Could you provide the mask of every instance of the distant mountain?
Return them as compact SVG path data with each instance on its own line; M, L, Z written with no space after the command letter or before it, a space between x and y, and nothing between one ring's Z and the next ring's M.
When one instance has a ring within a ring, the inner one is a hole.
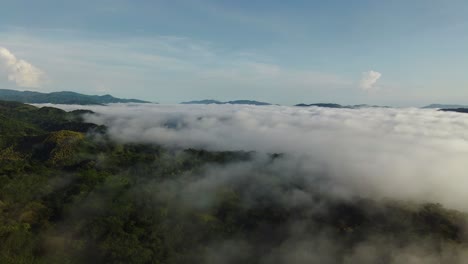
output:
M44 93L28 91L20 91L4 89L0 89L0 100L11 101L15 101L25 103L35 103L39 104L43 103L62 104L94 105L100 105L112 103L151 103L146 101L134 99L124 99L116 98L110 95L105 95L101 96L95 95L86 95L73 92L66 91L60 92Z
M303 107L309 107L313 106L329 108L344 108L344 106L338 104L330 103L321 103L309 104L305 104L301 103L294 106Z
M347 106L347 108L359 109L362 108L392 108L388 106L371 105L365 104L358 104L360 105L355 105Z
M426 106L425 106L421 108L428 109L438 109L436 108L443 109L453 109L464 108L468 108L468 106L464 105L460 105L442 104L433 104Z
M448 108L446 109L440 109L439 111L453 112L464 113L468 113L468 108Z
M229 104L248 105L272 105L269 103L256 101L250 100L237 100L224 102L210 99L205 100L192 101L184 102L180 103L183 104Z
M197 100L193 101L183 102L180 104L223 104L223 102L215 100L209 99L205 99L207 100Z
M390 108L387 106L367 105L368 104L350 105L344 106L339 104L331 103L323 103L305 104L301 103L301 104L294 105L297 107L312 107L312 106L328 108L340 108L351 109L370 108Z
M236 100L232 101L225 102L228 104L233 104L250 105L272 105L269 103L256 101L250 100Z

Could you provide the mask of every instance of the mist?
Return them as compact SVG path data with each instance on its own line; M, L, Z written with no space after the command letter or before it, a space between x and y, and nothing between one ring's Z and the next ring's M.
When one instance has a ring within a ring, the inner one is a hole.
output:
M153 143L176 149L194 148L218 151L254 151L258 153L285 153L284 171L302 170L304 174L315 174L318 170L334 183L329 190L340 196L357 196L378 199L392 199L440 203L449 208L467 211L468 206L465 202L468 198L465 187L468 183L466 176L466 162L468 158L468 116L461 114L411 108L404 109L376 108L355 109L301 108L282 106L190 105L178 105L114 104L116 105L86 107L97 113L85 116L87 121L108 126L108 133L116 140L123 142ZM69 109L82 108L82 106L58 106Z
M100 186L70 206L71 210L60 224L65 237L72 236L68 227L90 217L114 215L112 204L120 204L118 197L125 193L123 201L130 201L156 219L164 219L147 232L168 232L164 240L168 248L187 246L177 259L169 258L168 263L218 263L223 264L244 262L266 264L301 263L362 263L366 264L381 263L391 264L410 263L466 263L468 256L466 229L468 221L466 162L468 158L468 115L429 109L405 108L381 108L337 109L316 107L207 105L112 104L105 106L53 105L66 110L89 109L95 112L83 114L84 121L106 126L111 142L160 147L169 151L146 165L135 163L116 168ZM185 165L208 153L232 155L225 161L204 157L205 162L199 166ZM96 161L96 169L102 168L112 156L102 154ZM102 132L89 132L89 137L99 141ZM125 187L129 178L135 183Z

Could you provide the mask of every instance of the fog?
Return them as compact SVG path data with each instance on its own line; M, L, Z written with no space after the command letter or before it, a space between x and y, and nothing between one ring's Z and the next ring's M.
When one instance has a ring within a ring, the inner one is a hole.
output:
M468 157L468 115L430 110L412 108L404 109L380 108L348 109L334 109L313 107L307 108L280 106L194 105L113 104L115 105L85 107L98 113L86 116L87 121L108 126L110 135L115 139L124 142L154 143L177 149L194 148L213 150L235 150L254 151L258 153L281 153L286 155L281 168L288 172L298 170L305 174L315 174L319 172L327 177L328 191L342 197L355 196L377 199L392 199L440 203L449 208L468 211L468 200L466 168ZM69 110L84 106L57 106Z
M146 202L168 205L183 220L193 213L210 215L219 208L221 197L231 197L229 191L236 192L235 196L242 209L259 211L260 216L274 217L265 208L275 208L272 212L289 216L286 221L269 229L260 223L259 228L202 246L202 251L189 258L191 263L233 263L246 262L270 264L297 263L365 263L413 264L432 263L467 263L468 249L462 243L442 242L431 236L432 229L419 236L407 231L396 234L380 229L366 229L366 223L358 241L345 240L347 236L329 228L334 224L322 225L315 219L333 219L334 201L345 201L374 215L383 214L395 232L399 231L399 223L409 219L399 219L398 210L427 203L436 203L450 209L468 212L468 201L466 165L468 157L468 115L434 110L410 108L403 109L383 108L338 109L311 107L216 105L111 104L106 106L53 105L66 110L88 108L96 113L84 115L86 121L107 126L110 137L123 143L140 143L161 145L183 155L183 150L189 148L217 151L252 151L251 159L231 162L227 164L208 164L199 169L159 180L145 180L131 188L135 196ZM95 201L109 199L97 192L87 198ZM463 242L465 238L464 223L459 223L463 228L457 231ZM371 199L374 203L361 203L361 199ZM272 159L272 154L283 154L276 158Z

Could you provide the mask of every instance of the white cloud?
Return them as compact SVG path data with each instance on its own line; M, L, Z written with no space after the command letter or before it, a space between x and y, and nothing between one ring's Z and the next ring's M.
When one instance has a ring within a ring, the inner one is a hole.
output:
M259 107L227 105L112 105L105 107L90 107L100 115L89 116L88 121L108 125L110 133L116 140L138 142L150 142L178 148L204 148L212 150L250 150L272 153L286 153L291 161L284 165L286 178L291 172L301 170L303 175L313 175L320 171L334 182L332 192L347 195L357 194L364 197L401 199L419 202L436 202L452 208L468 211L468 206L464 201L468 200L466 170L466 161L468 157L468 115L416 109L353 109L300 108L280 106ZM69 108L76 108L72 106L58 106Z
M39 69L28 62L24 60L18 58L6 48L0 46L0 64L1 68L6 74L9 81L14 82L17 86L21 87L36 88L40 87L43 76L43 72Z
M213 150L255 150L259 154L246 161L220 165L211 164L185 174L143 181L133 190L143 193L149 201L161 201L180 212L213 212L219 205L219 190L233 190L243 209L265 208L265 203L281 210L287 209L287 221L282 222L281 243L275 240L274 245L262 244L262 263L376 263L391 256L387 263L467 263L468 251L458 243L441 244L439 237L433 242L426 233L420 238L412 232L389 235L381 229L369 228L355 244L344 242L342 233L330 232L321 224L317 227L309 217L336 211L336 207L329 207L328 200L355 202L355 198L370 198L374 201L367 206L367 202L357 204L360 211L366 209L364 225L389 214L391 223L400 220L389 209L400 203L407 210L417 210L421 203L432 202L468 212L466 165L468 158L468 115L420 109L332 109L312 107L308 108L277 106L201 105L178 105L114 104L116 105L88 107L99 114L87 116L87 120L108 126L111 137L124 142L156 143L175 148L203 148ZM257 252L259 241L246 235L244 240L232 244L231 237L224 241L217 241L215 246L209 245L205 263L239 263L237 256L249 256L249 250ZM286 154L272 161L261 152ZM59 105L68 110L84 107ZM182 152L173 151L178 155L186 155ZM234 257L228 252L236 252Z
M371 71L364 72L362 73L362 77L360 83L360 88L366 91L370 91L375 89L376 87L377 81L381 78L382 74L381 73L376 71L370 70Z

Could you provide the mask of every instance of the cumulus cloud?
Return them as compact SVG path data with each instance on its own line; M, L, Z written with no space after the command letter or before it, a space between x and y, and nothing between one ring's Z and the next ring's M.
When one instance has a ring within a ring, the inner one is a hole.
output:
M360 83L360 88L366 91L370 91L375 89L376 87L377 81L381 78L382 74L381 73L376 71L370 70L371 71L364 72L362 73L362 77Z
M43 76L43 72L39 69L28 62L24 60L18 58L6 48L0 46L0 69L4 71L9 81L14 82L17 86L22 87L35 88L40 87Z
M99 114L87 116L88 121L108 126L110 135L119 141L154 143L174 148L202 148L212 150L249 150L266 153L285 153L290 162L284 165L285 171L301 170L305 174L313 174L319 170L333 182L332 191L341 196L359 195L374 198L391 198L424 202L434 202L441 203L451 208L468 211L466 186L468 182L466 175L466 161L468 157L468 115L410 108L406 109L356 109L298 108L282 106L268 106L264 107L225 105L118 105L90 107ZM71 109L80 106L59 106Z

